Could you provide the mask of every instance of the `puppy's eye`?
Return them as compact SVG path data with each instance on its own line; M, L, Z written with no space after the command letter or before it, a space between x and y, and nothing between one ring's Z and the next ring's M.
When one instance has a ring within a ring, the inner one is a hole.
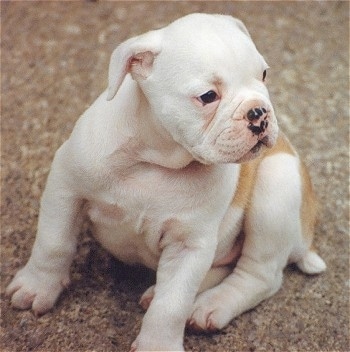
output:
M264 83L267 75L267 70L264 70L263 72L263 76L262 80Z
M218 98L218 96L216 92L212 90L209 91L197 98L203 105L206 105L211 103L217 100Z

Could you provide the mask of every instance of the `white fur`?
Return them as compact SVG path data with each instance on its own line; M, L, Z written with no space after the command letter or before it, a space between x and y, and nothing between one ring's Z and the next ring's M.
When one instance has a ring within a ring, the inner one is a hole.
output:
M51 309L61 291L69 283L69 268L74 256L78 232L85 212L90 216L98 241L118 258L128 263L141 263L157 271L157 284L145 293L141 301L147 309L140 333L132 346L132 350L183 350L183 335L186 322L190 317L190 324L206 329L221 328L235 316L257 304L274 293L280 287L283 269L292 253L299 252L299 267L308 272L317 272L324 269L320 258L309 254L303 243L300 224L301 184L298 159L290 155L280 154L264 159L259 168L248 214L244 214L244 209L231 204L236 190L241 167L234 162L252 159L256 152L250 151L259 140L272 147L279 132L266 87L260 79L267 65L256 49L242 23L230 17L194 14L183 18L165 28L133 38L120 45L112 55L109 73L109 87L79 119L70 137L56 153L41 203L38 231L32 254L26 266L18 272L7 290L15 307L31 308L38 314ZM242 256L231 275L227 267L211 268L212 264L222 262L228 256L242 225L244 216L246 236ZM246 113L254 107L266 107L268 127L258 135L251 133ZM199 97L210 90L215 90L220 98L207 106L200 103Z

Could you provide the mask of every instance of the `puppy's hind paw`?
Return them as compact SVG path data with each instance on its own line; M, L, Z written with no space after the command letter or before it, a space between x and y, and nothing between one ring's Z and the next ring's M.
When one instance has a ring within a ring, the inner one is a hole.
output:
M322 258L315 252L310 250L306 253L306 254L301 260L296 263L299 269L303 272L311 275L318 274L326 270L326 265Z

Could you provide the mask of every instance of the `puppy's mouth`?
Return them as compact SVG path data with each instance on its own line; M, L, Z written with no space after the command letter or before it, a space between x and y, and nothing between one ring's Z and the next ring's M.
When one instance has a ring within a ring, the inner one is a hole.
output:
M240 157L238 159L234 159L232 156L228 156L226 160L226 158L220 158L220 160L210 161L207 159L202 158L198 153L194 154L194 156L196 160L203 164L222 163L241 163L249 161L256 158L257 157L261 154L262 150L266 148L267 147L271 147L268 142L266 137L262 140L259 140L253 147Z
M258 142L245 154L236 161L238 163L246 162L251 160L259 156L262 150L267 147L269 148L273 145L269 139L268 135L267 137L266 135L262 140L258 140Z
M251 147L250 153L257 154L255 153L259 153L259 152L264 145L265 145L262 141L258 141L252 149Z
M275 144L271 141L271 138L267 135L257 141L257 142L250 151L254 153L259 151L263 146L270 148Z

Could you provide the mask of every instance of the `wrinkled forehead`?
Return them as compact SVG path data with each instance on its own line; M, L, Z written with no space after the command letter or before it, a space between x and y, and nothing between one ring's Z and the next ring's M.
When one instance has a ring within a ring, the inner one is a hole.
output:
M249 35L233 19L224 17L223 18L209 17L188 21L178 21L167 27L164 33L164 38L162 51L159 60L167 60L171 59L172 66L167 68L171 71L186 73L194 75L197 74L220 72L225 73L232 72L242 67L248 72L257 68L261 68L266 64L264 60L257 50Z

